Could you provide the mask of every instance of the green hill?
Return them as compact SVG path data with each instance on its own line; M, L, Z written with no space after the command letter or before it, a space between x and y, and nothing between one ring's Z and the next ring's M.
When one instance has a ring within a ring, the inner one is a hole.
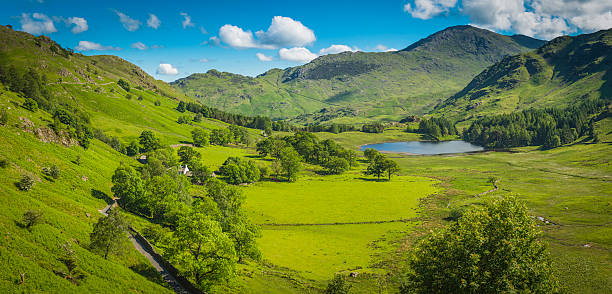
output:
M465 86L478 73L491 64L507 56L534 49L542 45L542 41L523 36L506 36L470 26L454 26L429 36L400 51L379 53L347 52L322 56L307 64L282 70L274 69L254 78L212 70L202 74L194 74L170 84L209 106L250 115L264 115L276 118L286 118L314 112L324 108L352 108L349 116L338 116L344 123L361 122L366 118L379 119L396 119L407 114L423 114L432 109L444 97L448 97Z
M579 35L574 37L564 36L552 40L536 50L505 58L477 75L466 87L436 107L433 113L462 120L469 120L491 114L508 113L531 108L564 107L589 98L612 98L611 70L612 66L612 30L605 30L590 34Z

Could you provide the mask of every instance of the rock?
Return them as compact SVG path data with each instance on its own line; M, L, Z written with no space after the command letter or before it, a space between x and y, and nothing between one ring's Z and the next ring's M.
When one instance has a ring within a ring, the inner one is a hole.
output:
M591 245L587 243L588 244L583 245L583 247L590 248L591 246Z
M82 175L81 179L84 181L88 181L88 177L87 177L83 175Z
M359 273L357 272L352 272L348 275L353 278L357 277Z

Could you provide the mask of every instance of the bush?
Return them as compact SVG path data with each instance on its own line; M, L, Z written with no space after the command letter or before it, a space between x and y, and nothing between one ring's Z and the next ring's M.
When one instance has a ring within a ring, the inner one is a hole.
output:
M126 94L125 98L129 100L133 99L132 98L132 96L129 92L128 94Z
M119 79L117 83L118 85L126 91L129 92L130 90L130 86L128 82L122 79Z
M210 134L202 129L198 128L192 130L192 134L193 144L197 147L209 146L209 140Z
M220 168L220 175L227 177L227 182L231 184L253 183L260 180L261 175L260 170L253 161L249 160L245 160L239 157L229 157Z
M54 179L58 179L60 175L60 168L55 165L54 165L50 167L51 168L47 167L43 168L43 171L42 171L44 175L51 177Z
M34 226L42 222L43 220L43 214L41 211L35 210L28 210L23 214L22 219L22 224L24 228L29 229Z
M8 113L5 109L1 109L3 110L0 110L0 125L7 125L9 120Z
M160 106L161 104L162 103L158 100L157 99L154 103L155 106Z
M3 159L1 160L0 161L0 168L6 168L8 167L10 163L7 161L9 160Z
M38 109L38 104L35 100L30 98L26 98L23 104L23 107L28 110L34 112L36 112Z
M335 275L334 279L331 280L327 286L327 287L324 293L329 294L348 294L351 287L346 281L345 278L340 275Z
M32 177L28 175L24 175L21 179L17 184L17 187L22 191L27 191L31 190L35 182L33 178Z

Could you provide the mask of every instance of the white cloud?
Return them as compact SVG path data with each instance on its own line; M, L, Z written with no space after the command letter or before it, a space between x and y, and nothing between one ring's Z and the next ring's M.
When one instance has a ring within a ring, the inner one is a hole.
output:
M288 17L278 16L274 16L270 26L267 31L257 31L255 34L261 44L273 46L276 48L283 46L298 46L300 47L310 45L316 41L316 38L314 32L299 21L296 21Z
M75 47L76 50L81 51L89 51L93 50L97 51L118 50L120 50L120 48L111 46L104 46L98 43L87 41L80 41L78 45L78 46Z
M251 31L244 31L239 27L227 24L220 28L219 33L219 39L224 43L232 47L237 48L254 48L258 47ZM210 38L213 40L214 36Z
M131 44L131 47L139 50L147 50L148 48L148 46L141 42L138 42Z
M206 63L210 61L209 59L205 58L200 58L202 59L197 60L202 63Z
M119 16L120 20L120 21L125 29L129 31L134 31L138 30L141 24L141 22L135 19L130 18L129 16L121 12L117 11L114 12Z
M330 47L321 49L319 52L319 55L335 54L348 51L357 51L352 48L346 45L331 45Z
M87 21L83 18L79 17L70 17L66 20L66 24L69 25L74 24L74 26L71 30L72 33L77 34L88 30L88 25Z
M283 48L279 49L279 55L280 59L285 60L297 62L309 62L318 57L317 54L310 52L307 48L301 47L294 47L289 49Z
M390 48L382 44L379 44L374 47L374 48L376 51L389 52L398 51L398 49L394 48Z
M273 57L272 56L268 56L262 53L256 53L257 58L261 61L268 62L268 61L272 61L273 59Z
M39 13L33 13L31 17L28 13L22 13L20 20L22 26L22 30L31 34L37 35L42 34L46 34L50 33L57 32L53 22L47 15Z
M191 21L191 17L186 13L185 12L181 12L180 15L182 15L184 18L183 22L182 20L182 25L185 30L188 27L192 27L196 25Z
M147 26L152 27L150 28L157 29L161 24L161 20L155 15L150 13L147 22Z
M155 49L163 48L165 46L161 45L159 45L153 44L155 45L151 45L150 48Z
M209 33L208 32L204 27L200 26L200 28L199 28L201 33L205 35Z
M170 64L166 64L162 63L163 64L159 64L158 69L157 67L156 73L162 75L177 75L178 73L178 69Z
M404 11L411 14L413 17L421 19L429 19L444 12L448 12L450 8L454 7L458 0L414 0L414 7L410 3L404 4Z
M219 38L216 36L211 36L208 41L205 41L206 44L213 46L219 46L221 42Z
M226 24L219 29L219 40L231 47L242 49L247 48L275 49L285 46L294 46L301 47L309 45L317 41L313 31L299 22L287 17L279 16L275 16L272 20L271 24L266 31L261 30L256 32L255 37L250 30L245 30L237 26Z

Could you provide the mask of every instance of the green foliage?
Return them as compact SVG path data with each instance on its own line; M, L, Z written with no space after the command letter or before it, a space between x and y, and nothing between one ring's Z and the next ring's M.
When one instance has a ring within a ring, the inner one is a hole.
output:
M139 142L142 149L145 152L153 151L158 149L161 148L161 144L159 139L155 135L152 131L142 131L142 132L139 137Z
M4 159L0 159L0 168L4 169L5 168L9 167L10 164L8 160Z
M85 273L78 267L78 262L75 251L72 248L72 246L68 241L60 246L63 253L59 259L62 264L66 267L66 271L61 269L55 271L56 274L69 281L77 285L86 277Z
M21 223L23 227L29 230L32 227L43 222L43 212L39 210L28 210L23 214Z
M199 162L198 162L191 164L190 169L192 173L191 180L192 184L201 185L205 184L211 177L212 172L208 167Z
M205 291L209 291L215 284L228 280L235 274L236 254L232 242L227 235L223 233L219 223L210 218L209 216L201 212L194 212L187 216L180 218L177 228L173 235L173 240L169 247L169 254L171 261L179 267L187 277L191 279Z
M384 124L380 123L377 123L373 124L366 124L362 126L361 131L367 133L381 133L383 132L385 128Z
M209 142L210 134L204 130L199 128L194 128L191 133L194 146L198 147L202 147L210 145L209 144Z
M28 175L24 175L17 184L16 184L20 191L30 191L34 185L35 181L34 178Z
M110 189L119 200L120 205L125 209L132 211L139 211L143 213L142 205L146 203L144 182L141 178L139 173L130 166L122 164L115 171L112 178L113 187Z
M189 146L182 146L178 149L177 153L180 159L178 160L183 164L187 164L191 165L195 162L199 162L201 159L201 154L193 148Z
M417 293L489 293L512 292L539 293L555 293L559 291L557 282L551 270L551 263L545 245L539 240L540 232L525 206L513 198L509 197L488 204L483 208L476 208L466 212L458 221L442 231L433 233L418 243L410 261L409 286Z
M8 124L9 120L9 115L6 109L0 109L0 126L4 126Z
M258 166L251 160L246 160L239 157L229 157L222 165L219 170L221 175L225 177L228 183L233 184L252 183L260 180L260 170Z
M213 129L210 135L210 143L213 144L221 146L229 144L232 140L232 134L230 130L228 129Z
M286 178L290 182L294 182L297 180L298 174L302 167L301 163L302 159L297 151L293 147L288 146L281 149L278 157L275 162L277 169L277 174L282 173Z
M161 106L161 101L157 100L154 102L155 107L156 106Z
M439 138L442 136L457 135L458 133L455 124L445 118L429 118L423 120L419 123L419 127L418 132L423 134L427 134L435 138Z
M391 176L399 171L399 165L394 161L388 158L384 155L380 153L376 153L370 152L369 155L373 156L369 163L368 167L364 173L367 175L375 175L379 179L385 173L387 174L388 180L391 180Z
M371 162L378 156L382 154L377 150L373 148L366 148L364 151L364 155L369 162Z
M130 156L134 156L138 154L140 150L140 147L136 141L132 141L126 148L126 155Z
M176 109L178 111L182 113L184 113L186 110L185 106L185 102L184 101L180 101Z
M130 86L128 82L122 79L119 79L117 83L118 85L126 91L129 92L130 90Z
M113 253L116 254L125 247L125 243L127 240L127 235L128 225L124 218L120 215L118 210L111 209L106 216L101 217L94 225L92 233L90 235L90 248L94 251L101 252L105 259L107 259L109 254Z
M326 289L324 293L329 294L348 294L351 288L351 285L347 283L346 279L342 276L337 274L334 277L328 284Z
M177 120L177 123L180 124L187 124L191 123L192 119L188 116L179 116Z
M54 165L50 166L52 167L46 167L42 169L43 174L52 178L56 180L59 179L61 172L61 171L58 166Z
M332 156L327 162L323 165L327 170L329 173L334 174L339 174L344 172L350 168L349 163L346 159L340 157Z
M28 110L34 112L36 112L38 109L38 104L35 100L30 98L26 98L23 104L23 107Z

